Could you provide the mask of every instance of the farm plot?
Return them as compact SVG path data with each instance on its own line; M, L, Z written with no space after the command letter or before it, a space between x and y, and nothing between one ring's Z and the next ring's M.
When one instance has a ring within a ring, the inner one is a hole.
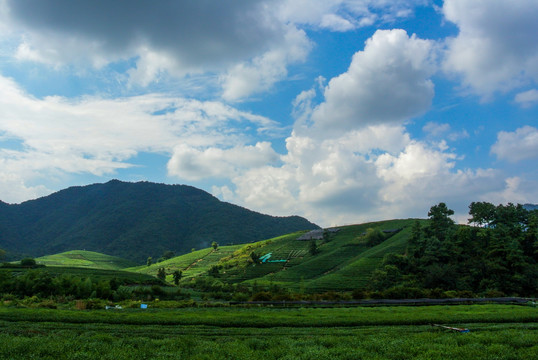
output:
M41 265L52 266L58 266L81 267L101 269L116 270L122 269L136 265L134 262L124 259L96 252L79 250L75 250L62 253L37 258L36 262Z
M536 311L532 307L484 306L468 306L405 308L311 309L196 309L107 312L101 311L50 311L42 309L0 309L0 359L111 359L118 360L139 358L144 359L270 359L443 359L535 359L538 354L538 346L535 335L538 328ZM429 326L432 321L464 326L470 329L470 333L458 333Z

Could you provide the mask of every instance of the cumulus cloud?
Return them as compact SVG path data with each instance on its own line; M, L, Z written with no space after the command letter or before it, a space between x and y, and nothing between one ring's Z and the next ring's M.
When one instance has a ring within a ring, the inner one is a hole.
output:
M525 126L513 132L508 132L502 131L497 134L497 141L491 148L491 153L496 155L499 159L511 162L517 162L528 159L538 158L538 129L531 126Z
M344 73L330 80L324 91L324 101L313 111L312 120L318 128L324 132L341 132L367 125L385 123L398 123L425 112L430 105L434 94L434 86L430 78L435 70L433 59L433 45L431 41L419 39L414 35L410 36L403 30L378 30L366 43L365 48L354 55L349 69Z
M293 133L287 140L287 154L282 157L283 165L261 167L249 170L232 179L236 190L227 189L227 199L254 209L268 211L274 214L299 213L320 224L333 225L402 217L424 217L429 207L441 201L445 201L460 214L466 213L469 200L485 192L500 191L505 185L498 172L493 170L460 170L455 168L459 157L455 153L411 139L409 135L402 126L386 125L376 125L331 139L322 139Z
M276 47L263 54L247 62L243 62L234 66L221 77L221 81L223 90L223 98L227 100L237 100L250 95L256 92L268 90L276 82L283 79L287 76L287 66L293 63L304 61L309 52L312 45L303 31L290 26L283 42L281 46Z
M496 91L507 91L518 87L529 82L538 81L538 40L535 35L538 31L538 3L534 0L521 0L516 2L509 0L497 0L493 1L483 0L474 1L460 0L445 0L443 10L446 19L456 24L460 31L458 36L448 41L448 50L444 66L447 71L461 74L464 84L480 95L490 96Z
M252 168L238 173L231 178L233 188L226 186L214 190L227 199L254 209L279 215L297 213L323 225L350 223L400 217L425 216L429 207L443 200L460 214L466 213L468 204L477 194L499 191L504 188L504 181L497 171L490 169L458 169L459 156L442 141L438 145L412 139L404 126L405 120L422 113L429 107L433 94L433 85L430 79L435 70L433 58L434 48L432 43L407 34L401 30L376 32L367 42L364 50L355 54L348 71L330 80L327 86L323 87L323 99L319 105L313 105L317 95L315 88L301 92L295 99L293 113L296 119L294 130L286 140L286 152L281 158L282 164ZM433 135L457 138L469 135L464 131L454 133L449 124L428 123L423 130Z
M242 170L260 167L277 162L279 157L268 142L259 142L252 146L238 146L228 149L224 149L211 147L201 150L189 146L185 144L180 144L174 148L172 157L169 161L167 166L169 174L183 179L192 180L198 180L211 177L216 178L228 178Z

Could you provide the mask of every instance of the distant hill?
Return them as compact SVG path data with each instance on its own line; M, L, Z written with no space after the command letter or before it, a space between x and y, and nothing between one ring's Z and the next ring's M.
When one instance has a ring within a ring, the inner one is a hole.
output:
M524 208L529 211L538 210L538 204L524 204L523 207Z
M168 185L145 182L130 183L113 180L104 184L96 184L80 187L72 187L42 198L18 204L7 204L0 201L0 246L13 256L39 256L81 249L104 253L143 263L150 256L155 259L168 250L181 254L189 252L193 248L199 249L209 247L214 240L221 245L247 243L301 230L316 229L318 226L299 216L277 217L262 214L219 200L205 191L187 185Z

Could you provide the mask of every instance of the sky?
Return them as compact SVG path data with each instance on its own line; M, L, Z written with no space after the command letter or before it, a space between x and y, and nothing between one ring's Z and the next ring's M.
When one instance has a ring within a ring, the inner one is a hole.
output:
M426 217L430 206L443 202L456 212L454 219L465 223L470 202L513 203L538 203L538 2L534 0L207 0L190 1L96 0L0 0L0 201L18 203L44 196L68 187L106 182L112 179L193 185L227 202L275 216L300 215L324 227L396 218Z

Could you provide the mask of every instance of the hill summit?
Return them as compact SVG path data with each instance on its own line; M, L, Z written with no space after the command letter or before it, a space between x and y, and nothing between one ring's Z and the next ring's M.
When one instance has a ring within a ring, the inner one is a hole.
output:
M68 188L45 197L16 204L0 203L0 247L15 255L39 256L71 250L82 249L109 254L140 262L144 261L150 256L156 258L168 250L179 254L210 246L213 241L221 245L248 243L300 230L318 229L318 226L299 216L277 217L261 214L220 200L205 191L186 185L168 185L145 182L132 183L113 180L106 183Z

